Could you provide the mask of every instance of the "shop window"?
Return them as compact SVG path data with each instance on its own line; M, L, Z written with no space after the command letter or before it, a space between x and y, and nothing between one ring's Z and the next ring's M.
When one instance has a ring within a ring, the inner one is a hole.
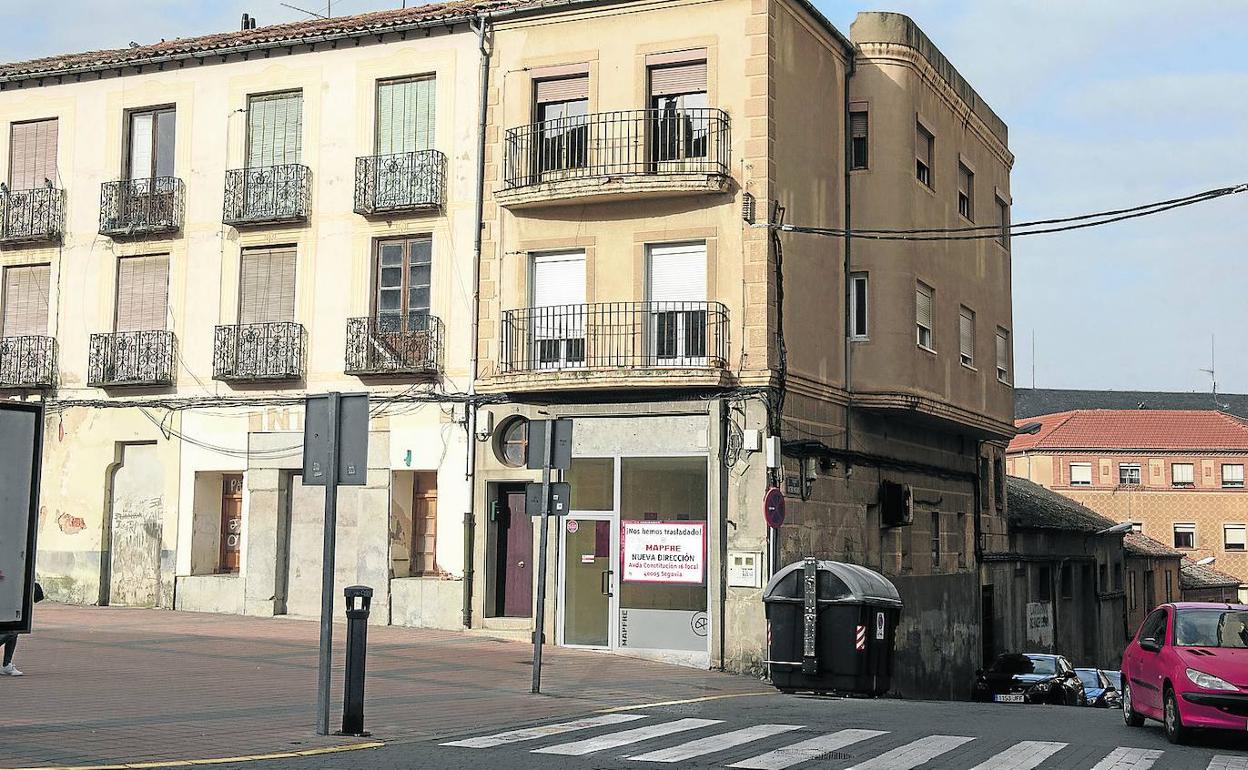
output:
M614 460L610 458L573 458L567 479L571 487L571 510L576 511L614 511Z
M242 474L223 474L222 479L221 506L221 519L220 523L218 573L230 574L239 572L240 564L242 524L242 498L243 478Z
M410 549L410 569L412 575L431 575L437 573L436 554L437 499L438 495L436 471L413 473L412 534Z

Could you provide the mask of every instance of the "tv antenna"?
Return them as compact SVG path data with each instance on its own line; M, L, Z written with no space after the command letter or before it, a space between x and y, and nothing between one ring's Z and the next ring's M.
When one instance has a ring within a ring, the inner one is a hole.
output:
M1199 370L1208 374L1211 379L1211 386L1213 402L1220 410L1228 409L1230 405L1219 402L1218 397L1216 375L1216 348L1215 346L1216 336L1211 334L1211 346L1210 367L1206 369L1203 368Z

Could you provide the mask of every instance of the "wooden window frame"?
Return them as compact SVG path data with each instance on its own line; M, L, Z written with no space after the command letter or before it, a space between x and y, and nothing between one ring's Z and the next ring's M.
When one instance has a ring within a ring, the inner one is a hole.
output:
M174 115L175 134L173 151L175 167L174 173L176 176L176 141L177 113L176 104L170 104L130 109L124 112L122 173L125 180L148 179L159 178L157 174L158 156L158 115L167 112ZM153 119L153 127L151 139L150 158L151 166L150 173L143 176L135 176L132 166L133 128L134 117L142 115L151 115Z
M409 547L409 572L411 576L433 576L441 573L437 565L436 551L438 487L436 471L417 471L412 474L412 496L411 513L412 531ZM432 509L428 515L418 516L421 509L418 505L419 500L431 501ZM433 538L432 549L425 551L424 546L424 538ZM432 480L432 484L428 486L422 485L421 480Z
M409 235L374 239L373 243L372 268L372 286L370 300L370 316L373 320L380 318L379 293L381 286L381 249L385 244L400 243L404 244L404 260L402 268L401 299L398 315L404 318L410 317L410 294L411 285L409 280L411 243L425 241L429 242L429 306L424 312L428 315L433 315L434 295L434 278L433 269L434 261L432 233L418 233Z
M241 570L241 545L243 510L242 504L243 498L243 473L224 473L222 477L220 519L218 524L219 532L219 542L216 574L238 574ZM229 533L226 506L228 501L238 500L239 508L239 530L237 534L239 539L238 545L235 549L229 549L228 540ZM239 489L236 495L230 492L229 485L232 479L237 479L239 483ZM233 550L238 563L231 568L228 562L228 553Z

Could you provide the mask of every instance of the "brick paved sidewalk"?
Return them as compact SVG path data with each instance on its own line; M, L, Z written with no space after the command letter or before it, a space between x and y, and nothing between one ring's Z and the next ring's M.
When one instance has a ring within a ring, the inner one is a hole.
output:
M135 609L75 607L44 604L36 614L36 633L21 639L15 661L28 675L21 678L0 678L0 768L128 763L254 755L325 747L355 740L314 736L317 624L306 620L268 619ZM366 725L376 739L390 742L449 735L486 727L581 714L601 708L716 695L769 691L762 683L718 673L681 668L600 653L548 648L543 669L543 696L529 695L531 646L462 633L373 626L369 631ZM335 671L332 725L341 718L341 669ZM335 661L340 667L345 626L335 628Z

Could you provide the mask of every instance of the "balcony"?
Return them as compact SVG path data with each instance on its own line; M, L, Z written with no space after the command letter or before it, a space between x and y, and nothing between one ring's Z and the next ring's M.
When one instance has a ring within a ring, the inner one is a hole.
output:
M726 113L718 109L650 110L611 112L555 119L506 131L504 189L495 192L500 204L512 208L575 204L593 200L628 199L642 197L719 193L728 190L730 162L730 122Z
M373 216L408 213L438 209L444 204L446 161L445 155L435 149L387 155L356 158L354 212L366 216Z
M12 190L0 183L0 245L10 245L59 242L62 236L63 226L64 192L48 183L45 187L31 190Z
M420 375L432 375L440 372L443 344L444 326L440 318L422 313L415 313L408 315L385 315L374 317L348 319L346 349L345 372L353 376Z
M142 237L178 232L183 224L184 188L183 181L175 177L156 177L106 182L101 186L100 234L116 238Z
M655 385L718 385L726 383L729 334L727 307L717 302L617 302L526 308L503 312L501 373L506 376L540 374L555 387L572 382L587 385L612 386L626 381L646 380ZM550 379L552 373L567 373L567 377Z
M289 381L302 379L304 372L305 331L303 325L293 322L266 322L215 327L212 379L228 382Z
M92 334L89 343L88 384L93 387L170 386L174 381L176 350L176 339L170 330L148 330Z
M55 338L43 336L16 336L0 338L0 389L50 389L56 384L56 369L57 347Z
M226 173L222 223L235 227L255 226L305 222L309 216L310 202L310 169L304 165L290 164L229 170Z

